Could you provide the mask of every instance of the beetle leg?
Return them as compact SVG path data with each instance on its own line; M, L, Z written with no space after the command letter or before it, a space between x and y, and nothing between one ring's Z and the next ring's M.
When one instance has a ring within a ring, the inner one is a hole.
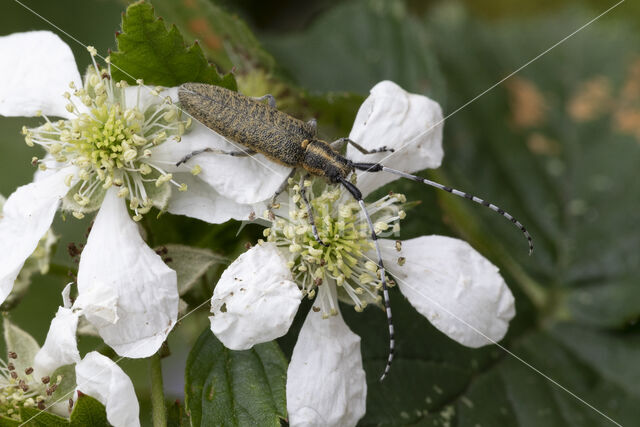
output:
M311 175L307 174L301 178L300 183L300 194L302 199L306 206L308 215L308 220L312 228L313 235L316 241L324 247L328 247L329 245L323 242L319 236L317 228L315 222L312 207L306 195L306 188L304 184L305 180L309 179Z
M270 94L267 94L260 97L251 97L256 101L262 101L267 100L268 104L269 105L274 108L276 108L276 101L274 96Z
M276 203L277 197L286 189L289 184L289 180L294 176L297 170L293 168L287 177L282 183L276 191L272 197L270 202L268 206L268 213L271 220L276 219L272 209L279 209L280 205Z
M375 228L363 200L361 191L353 184L341 177L340 181L349 193L357 200L362 212L366 219L376 251L378 259L377 263L379 270L378 270L383 292L383 298L385 310L387 317L389 336L389 351L385 368L380 380L381 381L386 377L389 372L394 357L395 345L395 335L387 283L386 278L386 272Z
M313 129L313 131L317 131L317 120L314 118L313 118L306 122L309 127Z
M187 162L193 157L206 152L209 153L227 155L235 157L244 157L252 155L256 153L256 152L252 150L242 151L228 151L209 148L204 148L206 149L196 150L190 153L177 162L175 166L179 166L182 164Z
M348 138L340 138L330 144L333 149L340 150L343 148L346 143L351 145L363 154L371 154L383 152L394 152L394 149L384 146L374 149L369 150L363 147L354 141Z

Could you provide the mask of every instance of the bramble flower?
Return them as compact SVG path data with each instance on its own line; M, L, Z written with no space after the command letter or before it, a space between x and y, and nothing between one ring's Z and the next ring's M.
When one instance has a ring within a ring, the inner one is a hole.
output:
M107 418L115 426L138 426L138 404L131 381L125 373L110 359L96 352L90 352L81 360L75 340L75 330L77 321L63 312L61 307L52 325L42 349L32 336L4 318L4 337L7 348L7 361L0 360L0 415L22 422L29 421L21 418L20 409L24 407L31 407L50 411L62 416L68 416L77 398L78 391L95 398L106 406Z
M147 357L155 352L176 322L178 308L177 275L145 244L127 211L127 204L135 220L155 206L159 208L166 206L171 186L181 186L152 159L153 148L180 137L189 123L181 119L178 108L163 98L112 81L108 69L100 68L95 61L95 49L89 48L93 64L88 70L82 85L71 51L57 36L47 31L15 34L0 38L0 49L6 61L0 71L0 112L4 115L41 115L45 123L35 128L23 127L22 132L28 145L40 145L47 153L43 159L32 159L39 169L32 183L18 188L6 201L0 226L0 287L2 300L9 293L20 269L48 229L59 206L79 218L90 212L99 211L80 259L78 275L79 294L85 305L85 315L104 339L120 356ZM72 93L64 92L62 81ZM65 117L59 120L52 119L53 115Z
M140 80L135 88L111 79L109 58L104 67L96 63L97 50L88 47L92 62L82 82L70 48L52 32L36 31L0 37L0 54L3 58L0 74L0 114L7 116L41 116L44 123L34 128L22 127L27 145L39 145L47 152L43 158L33 157L33 164L38 167L33 183L18 188L6 201L0 227L0 303L8 295L27 257L32 254L50 226L58 208L77 218L99 211L80 258L78 277L78 304L82 304L84 316L95 326L103 339L122 357L146 357L154 354L175 324L178 311L177 276L142 239L135 223L153 208L204 219L210 222L224 222L230 218L245 219L276 191L283 178L261 170L263 164L250 159L236 159L250 164L245 172L233 170L234 159L225 159L224 167L216 166L222 156L204 154L197 159L201 164L176 166L176 161L192 150L202 148L226 149L229 144L223 138L185 116L172 100L177 97L177 89L147 88ZM245 173L265 176L253 191L239 191L237 181Z
M211 300L211 330L228 348L240 350L282 336L288 331L303 296L313 300L313 307L307 316L294 349L287 375L287 406L291 425L354 425L364 415L367 389L360 351L360 340L343 321L338 304L339 299L360 311L370 304L381 306L381 280L372 239L366 221L352 197L339 187L325 186L320 183L292 181L287 196L282 199L269 228L263 230L266 240L240 256L221 276ZM394 279L387 282L398 288L414 307L440 330L463 345L477 347L502 339L515 312L513 298L497 268L464 241L442 236L424 236L404 241L379 239L386 270ZM412 143L385 163L409 172L439 166L442 158L442 114L439 105L423 96L409 94L392 82L382 82L375 86L358 112L350 137L366 148L373 149L383 145L397 148ZM379 237L397 234L405 215L406 197L391 193L366 205ZM379 174L358 175L357 184L367 194L395 178ZM329 246L323 247L314 239L301 194L303 188L312 205L319 238ZM360 156L349 149L346 157L363 161L375 161L386 155ZM470 324L484 336L464 324Z

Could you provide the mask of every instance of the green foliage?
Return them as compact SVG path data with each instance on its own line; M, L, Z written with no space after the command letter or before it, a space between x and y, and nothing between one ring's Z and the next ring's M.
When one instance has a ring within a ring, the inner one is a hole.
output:
M227 71L233 70L238 73L244 73L259 68L269 71L273 71L275 64L273 57L262 48L259 42L244 22L237 17L230 14L210 0L194 0L187 3L170 0L155 0L153 4L160 14L172 17L173 21L190 40L200 40L207 57L217 65Z
M189 421L185 411L178 401L173 402L175 403L168 404L167 409L167 427L181 427L189 425Z
M191 418L191 426L218 425L238 426L242 425L281 426L281 420L286 418L285 388L287 363L277 344L273 342L256 345L251 350L241 351L232 351L224 347L207 327L192 349L188 359L186 368L185 403Z
M122 20L122 33L117 35L118 50L110 55L112 64L112 73L115 80L124 80L133 84L138 79L143 79L147 84L174 87L186 82L200 82L222 86L234 90L236 86L235 80L231 74L220 76L214 66L208 63L200 47L197 43L186 48L183 38L178 29L174 26L167 30L162 20L155 17L153 9L150 4L140 1L129 6Z
M62 417L34 408L26 408L22 407L20 411L22 422L29 426L40 427L69 427L69 421Z
M165 257L167 265L176 271L178 279L178 289L181 296L188 292L197 282L211 267L228 262L226 258L216 254L210 250L175 244L172 244L164 246L160 249Z
M81 394L76 401L70 417L69 426L74 427L92 426L99 427L104 426L106 427L111 426L107 420L105 407L99 401L88 395Z
M0 427L19 427L22 423L19 421L9 418L2 416L0 416Z
M439 72L431 41L422 25L406 12L404 2L397 0L386 1L361 0L344 3L317 19L305 33L275 38L267 38L266 46L274 55L279 65L289 72L298 84L308 90L325 92L351 91L366 95L373 84L389 78L412 92L428 93L442 103L444 94L442 77Z

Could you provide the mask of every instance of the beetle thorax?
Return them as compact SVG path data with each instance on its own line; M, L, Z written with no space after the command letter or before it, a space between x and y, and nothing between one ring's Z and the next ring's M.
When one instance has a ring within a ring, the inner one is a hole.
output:
M339 182L340 178L346 178L353 170L351 162L333 149L327 142L320 140L303 141L303 146L305 149L305 155L301 166L310 173L317 176L322 176L327 178L332 182Z

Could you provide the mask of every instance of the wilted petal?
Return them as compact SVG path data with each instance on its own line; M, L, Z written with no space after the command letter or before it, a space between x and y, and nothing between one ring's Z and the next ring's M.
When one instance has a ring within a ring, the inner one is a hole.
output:
M59 307L55 317L52 321L44 344L35 357L34 368L39 376L46 376L50 375L60 366L76 363L80 361L80 357L77 345L76 333L79 314L67 308Z
M211 148L231 152L246 151L247 148L237 143L231 143L210 129L198 122L194 121L192 129L182 136L181 142L168 141L153 149L151 161L155 162L159 161L166 162L166 170L188 172L197 164L203 169L198 177L215 189L218 193L238 203L245 204L250 204L264 201L272 197L281 184L288 176L291 169L268 160L262 155L254 155L247 157L235 157L223 154L207 153L200 154L178 168L173 165L185 156L196 150Z
M395 83L383 80L371 89L371 94L360 107L349 137L367 149L376 149L382 146L395 149L396 153L363 154L350 145L347 149L347 157L358 162L373 162L382 161L385 166L411 173L428 168L436 168L440 166L444 154L442 147L443 115L439 104L425 96L408 93ZM358 172L358 186L365 195L399 177L383 172L374 173Z
M100 286L92 286L87 290L79 294L73 305L74 309L80 310L94 321L98 321L101 325L106 323L115 324L119 318L118 313L119 295L116 286L98 285Z
M70 117L70 113L64 108L68 102L63 96L65 91L71 91L68 84L73 81L78 88L82 87L80 76L71 49L54 33L47 31L31 31L33 32L16 33L0 38L0 57L2 61L0 68L0 115L9 116L35 116L39 110L51 116Z
M110 359L94 351L87 354L75 367L77 390L96 399L105 405L107 420L115 427L133 427L140 426L139 417L139 406L133 385L130 379L119 366Z
M360 338L349 329L342 318L341 314L323 319L321 313L311 310L308 315L301 330L288 367L286 391L290 426L354 426L365 413L367 387L360 349Z
M285 259L273 242L254 247L237 258L223 273L215 288L211 302L211 329L225 346L234 350L242 350L250 348L256 344L269 341L286 334L292 322L301 300L302 295L292 276Z
M74 282L71 282L66 285L61 294L62 294L63 303L63 307L67 308L71 308L73 302L71 298L71 288Z
M175 214L184 215L211 223L224 223L230 219L243 220L247 220L252 212L259 216L266 208L266 204L262 203L254 204L241 204L221 195L208 184L198 178L188 173L176 173L174 176L177 182L184 183L188 186L188 190L183 192L173 192L166 211Z
M0 221L0 302L4 301L11 290L14 282L27 258L33 253L42 237L50 227L61 199L70 190L64 183L66 177L75 171L74 166L62 170L41 180L19 187L8 199L4 205Z
M464 345L471 347L479 347L502 339L507 331L509 322L515 315L514 298L496 267L464 241L447 237L434 235L420 237L402 242L402 249L399 253L395 247L395 241L381 240L383 255L387 268L397 280L400 291L405 295L412 305L436 327L453 339ZM404 266L400 266L397 261L401 257L405 258Z
M79 300L83 302L83 314L98 330L103 340L121 356L130 357L147 357L155 353L175 324L177 318L178 298L176 273L168 267L156 253L142 240L135 222L129 217L124 200L117 198L116 189L111 188L106 195L81 256L78 275Z

